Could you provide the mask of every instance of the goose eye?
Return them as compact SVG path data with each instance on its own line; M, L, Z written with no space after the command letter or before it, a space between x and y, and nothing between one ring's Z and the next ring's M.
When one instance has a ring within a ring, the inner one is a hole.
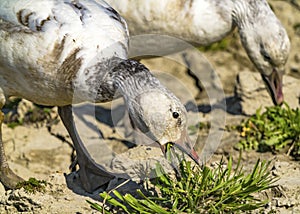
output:
M270 56L266 51L263 44L260 44L260 52L263 57L265 61L271 62L272 60Z
M173 112L172 116L173 114L173 118L177 119L179 117L179 113L177 112Z
M268 54L264 53L263 56L265 61L266 61L270 62L271 60L271 58Z

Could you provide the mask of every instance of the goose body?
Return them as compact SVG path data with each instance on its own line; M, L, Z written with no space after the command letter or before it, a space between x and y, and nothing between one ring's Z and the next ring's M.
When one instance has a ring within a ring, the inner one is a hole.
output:
M230 33L237 26L242 44L251 60L261 74L266 84L274 103L279 104L283 102L282 85L282 76L284 72L284 68L289 54L290 44L288 36L284 28L269 6L266 0L189 0L185 1L179 0L107 0L127 21L131 35L147 34L151 33L160 34L167 34L187 41L193 44L208 45L222 39Z
M28 0L1 0L0 5L0 103L2 108L6 98L12 96L18 96L39 104L57 106L59 114L74 144L79 166L79 176L85 190L90 192L99 186L109 181L113 176L102 169L88 154L77 132L73 121L71 104L84 101L99 102L104 102L112 100L117 97L123 96L133 125L154 141L160 144L163 152L166 144L171 142L177 145L198 162L198 157L193 148L186 133L186 110L177 97L169 91L151 74L147 68L138 62L127 59L128 41L128 32L126 23L113 8L103 1L99 0L42 0L38 1ZM6 188L14 188L17 182L22 180L10 170L5 155L2 140L0 137L0 179ZM1 111L0 124L3 120L3 115Z
M160 34L165 34L180 38L195 44L207 45L220 40L230 33L234 26L231 14L235 5L232 0L227 0L223 1L219 0L189 0L185 1L177 0L152 0L148 1L144 0L106 0L111 5L126 19L131 35L145 34L149 33Z
M126 24L120 16L108 5L103 1L93 2L95 1L53 1L47 0L37 1L22 1L14 0L1 2L0 16L1 20L0 27L0 84L6 96L19 96L30 100L36 103L46 105L54 105L61 106L72 103L73 99L73 88L81 88L83 92L88 90L86 80L91 77L85 73L85 68L93 66L93 62L97 63L113 57L126 58L127 48L128 49ZM92 100L92 98L84 94L80 101ZM94 59L96 56L99 60Z

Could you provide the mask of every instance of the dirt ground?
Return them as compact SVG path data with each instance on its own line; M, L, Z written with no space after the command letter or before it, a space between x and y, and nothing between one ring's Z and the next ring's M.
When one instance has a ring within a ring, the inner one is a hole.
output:
M74 160L74 151L70 138L58 117L56 108L52 108L48 114L48 119L42 118L42 122L28 123L11 128L7 124L3 124L3 139L10 166L16 173L26 179L34 177L48 182L45 192L39 192L34 194L26 193L23 189L7 192L0 183L0 213L96 213L85 200L97 201L99 198L98 193L109 187L106 186L91 194L84 192L76 179L76 173L70 171L69 167ZM84 117L77 115L77 124L86 123L91 130L82 127L81 138L89 142L88 149L94 159L108 169L117 172L125 172L135 179L134 174L143 163L147 160L150 165L157 161L162 161L163 157L158 148L147 146L134 148L127 135L130 130L124 128L126 121L124 117L124 106L120 100L109 104L98 105L94 108L90 104L77 108L83 112ZM280 176L278 188L263 195L271 200L266 209L266 213L272 210L276 213L300 213L300 163L283 154L260 153L253 151L242 153L242 160L246 170L250 170L259 157L264 160L273 160L272 174ZM246 117L242 112L240 101L235 96L236 77L239 72L248 71L256 72L254 66L250 63L236 32L228 37L229 45L224 50L214 51L208 51L203 53L218 74L225 92L227 103L227 111L222 111L226 118L225 125L237 125ZM208 122L215 114L209 107L209 100L195 85L194 79L188 75L185 68L172 61L162 58L141 60L147 66L179 97L188 109L189 125L194 125L198 122ZM290 56L287 65L287 75L300 79L300 11L286 1L269 0L273 9L286 28L292 43ZM216 145L213 156L206 160L209 164L224 157L233 156L234 161L238 159L239 153L233 146L239 139L239 134L235 132L224 132L221 143ZM199 136L195 133L190 133L193 140L197 142L196 147L199 153L202 153L209 135L205 132L200 132ZM25 118L27 113L33 108L32 103L22 100L16 110L21 118ZM134 184L123 187L124 192L133 191L135 187ZM99 136L103 136L104 144L99 145ZM96 122L90 126L89 121L96 117ZM195 112L195 105L198 106L199 112ZM124 160L128 160L126 164Z

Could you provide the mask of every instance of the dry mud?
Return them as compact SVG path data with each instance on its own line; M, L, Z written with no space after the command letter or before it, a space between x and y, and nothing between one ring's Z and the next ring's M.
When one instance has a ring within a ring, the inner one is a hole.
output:
M91 194L86 193L81 188L75 173L71 173L69 167L74 159L74 150L70 139L60 120L59 122L46 125L45 123L35 124L31 123L16 127L13 129L4 124L3 129L3 139L10 166L16 173L26 179L32 177L48 181L45 192L32 194L26 193L23 189L11 191L6 191L0 183L0 213L96 213L90 207L86 200L97 201L99 198L98 193L104 190L107 186ZM156 161L164 161L159 148L148 146L132 147L131 138L127 136L130 131L124 128L127 121L123 119L124 109L122 102L118 101L111 104L93 106L89 105L82 107L84 117L77 116L78 123L87 126L82 129L81 136L85 142L97 142L87 145L93 157L106 168L115 172L125 172L134 179L138 180L148 176ZM239 42L237 32L228 37L229 45L225 50L215 51L208 51L202 54L210 61L220 78L225 92L227 104L227 110L222 112L226 117L225 125L238 125L242 119L246 118L245 114L250 114L261 105L272 105L271 100L264 90L254 94L251 99L256 98L258 102L236 99L235 94L235 88L241 87L236 83L237 75L242 72L255 72L254 67L249 61ZM253 151L243 153L242 160L246 170L250 170L258 158L268 160L273 159L272 173L281 177L278 182L279 186L276 191L268 192L260 197L268 197L271 201L265 212L272 210L278 213L300 213L300 163L283 154L258 153ZM195 86L195 82L187 73L185 68L177 63L163 58L142 60L151 69L155 71L157 76L180 98L189 111L190 125L195 125L198 121L205 122L212 118L214 113L209 108L210 101L203 93L199 95L199 89ZM287 92L289 97L299 97L299 92L300 64L300 29L292 27L300 23L300 12L285 1L270 1L273 8L287 30L292 43L291 55L287 64L288 75L294 78L293 81L299 82ZM239 138L238 134L233 132L224 132L221 143L212 148L205 147L213 150L214 155L206 161L211 162L220 160L222 156L228 157L230 154L236 161L240 153L232 148ZM207 142L207 133L199 133L199 137L191 133L192 140L198 141L196 147L200 153ZM19 113L24 115L33 105L26 101L22 101L18 107ZM138 186L132 183L122 187L124 192L133 191ZM88 120L95 117L92 112L97 114L95 124L90 125ZM54 107L51 113L52 119L58 116ZM104 139L101 145L97 144L101 135ZM195 105L199 106L200 112L195 112ZM113 181L110 187L114 186L119 181ZM199 97L193 104L193 97ZM299 107L299 101L292 104Z

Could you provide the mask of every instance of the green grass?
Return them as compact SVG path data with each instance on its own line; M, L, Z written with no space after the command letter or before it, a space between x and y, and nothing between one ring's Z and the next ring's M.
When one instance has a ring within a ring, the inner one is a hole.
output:
M28 181L24 181L17 184L17 189L24 188L25 191L29 193L41 192L45 192L45 188L47 184L47 182L43 180L38 180L34 178L29 178L29 180Z
M192 125L188 127L189 135L194 135L198 133L198 131L205 130L209 131L210 127L211 126L209 122L204 122L206 123L200 122L194 125Z
M278 106L268 107L265 112L261 113L261 109L258 109L255 115L252 116L241 124L238 128L240 132L242 138L237 145L237 149L253 149L262 152L270 151L273 152L285 152L295 158L300 159L300 112L299 108L295 109L291 109L286 103L282 107Z
M105 200L105 206L88 201L92 208L104 213L161 213L165 214L182 213L222 213L243 212L258 209L264 207L268 201L262 201L254 195L257 193L272 188L277 178L271 175L270 170L270 162L262 161L258 160L250 174L245 173L239 159L237 166L233 167L232 159L230 158L225 166L221 160L217 166L212 168L207 166L200 167L194 166L188 161L182 161L179 168L180 174L173 178L169 175L165 173L161 165L157 163L156 170L157 178L150 180L156 191L152 194L149 193L153 191L153 187L145 191L137 190L136 195L128 194L122 195L117 190L113 190L111 194L104 192L99 195Z
M206 46L202 46L198 47L198 51L199 50L203 52L209 51L213 51L226 50L228 47L230 42L228 38L224 38L223 40L216 42Z
M23 124L24 123L20 120L21 121L15 121L8 123L7 124L8 127L12 129L14 129L14 128Z
M4 121L7 125L8 127L13 129L15 127L27 124L34 124L35 126L39 126L45 123L46 124L55 124L59 122L57 116L52 116L53 111L52 107L48 107L37 105L34 104L32 107L28 107L24 113L22 114L24 115L19 115L17 109L19 108L19 104L21 100L17 98L11 101L8 101L4 108L6 113L4 117Z

